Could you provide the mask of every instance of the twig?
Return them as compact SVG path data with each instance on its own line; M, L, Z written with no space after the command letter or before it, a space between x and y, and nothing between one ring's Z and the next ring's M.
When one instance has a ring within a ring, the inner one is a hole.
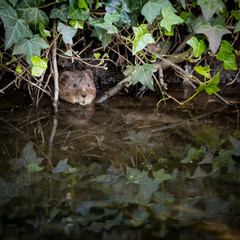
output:
M58 105L59 91L59 87L58 80L59 76L57 64L56 51L57 53L57 44L55 43L52 50L52 62L53 68L54 86L54 96L53 105L55 113L59 112L58 111ZM57 30L57 24L56 19L54 19L53 26L53 32L56 32ZM53 40L56 41L56 40L57 39Z

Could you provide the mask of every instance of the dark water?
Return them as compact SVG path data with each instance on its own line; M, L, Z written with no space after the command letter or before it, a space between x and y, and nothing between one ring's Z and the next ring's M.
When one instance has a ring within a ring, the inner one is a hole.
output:
M21 105L8 101L2 101L0 115L0 235L1 239L185 239L240 239L240 159L239 104L227 106L214 96L202 95L183 107L170 100L165 104L161 103L156 111L157 99L153 96L146 96L141 99L132 99L124 97L113 98L106 104L85 108L64 103L60 104L58 116L54 117L51 108L51 103L46 102L36 109L25 103Z

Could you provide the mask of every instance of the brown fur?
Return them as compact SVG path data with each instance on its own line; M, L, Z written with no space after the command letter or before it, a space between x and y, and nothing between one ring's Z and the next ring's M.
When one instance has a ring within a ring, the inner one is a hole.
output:
M72 70L70 71L65 71L61 73L60 72L59 84L60 94L60 98L64 99L64 100L74 104L79 103L80 105L84 105L92 103L92 102L95 98L96 94L96 89L95 84L93 80L93 74L91 70L86 70L82 71L76 70Z

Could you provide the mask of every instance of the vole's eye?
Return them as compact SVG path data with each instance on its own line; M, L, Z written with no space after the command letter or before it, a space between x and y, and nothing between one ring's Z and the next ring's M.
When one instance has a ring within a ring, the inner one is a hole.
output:
M75 88L78 86L77 83L74 83L73 86Z
M90 89L90 83L89 83L87 85Z

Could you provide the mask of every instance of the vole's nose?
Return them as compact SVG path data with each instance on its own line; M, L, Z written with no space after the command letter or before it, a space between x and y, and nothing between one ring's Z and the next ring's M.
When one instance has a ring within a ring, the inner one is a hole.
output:
M84 99L85 97L86 99L87 95L86 93L82 93L81 95Z

